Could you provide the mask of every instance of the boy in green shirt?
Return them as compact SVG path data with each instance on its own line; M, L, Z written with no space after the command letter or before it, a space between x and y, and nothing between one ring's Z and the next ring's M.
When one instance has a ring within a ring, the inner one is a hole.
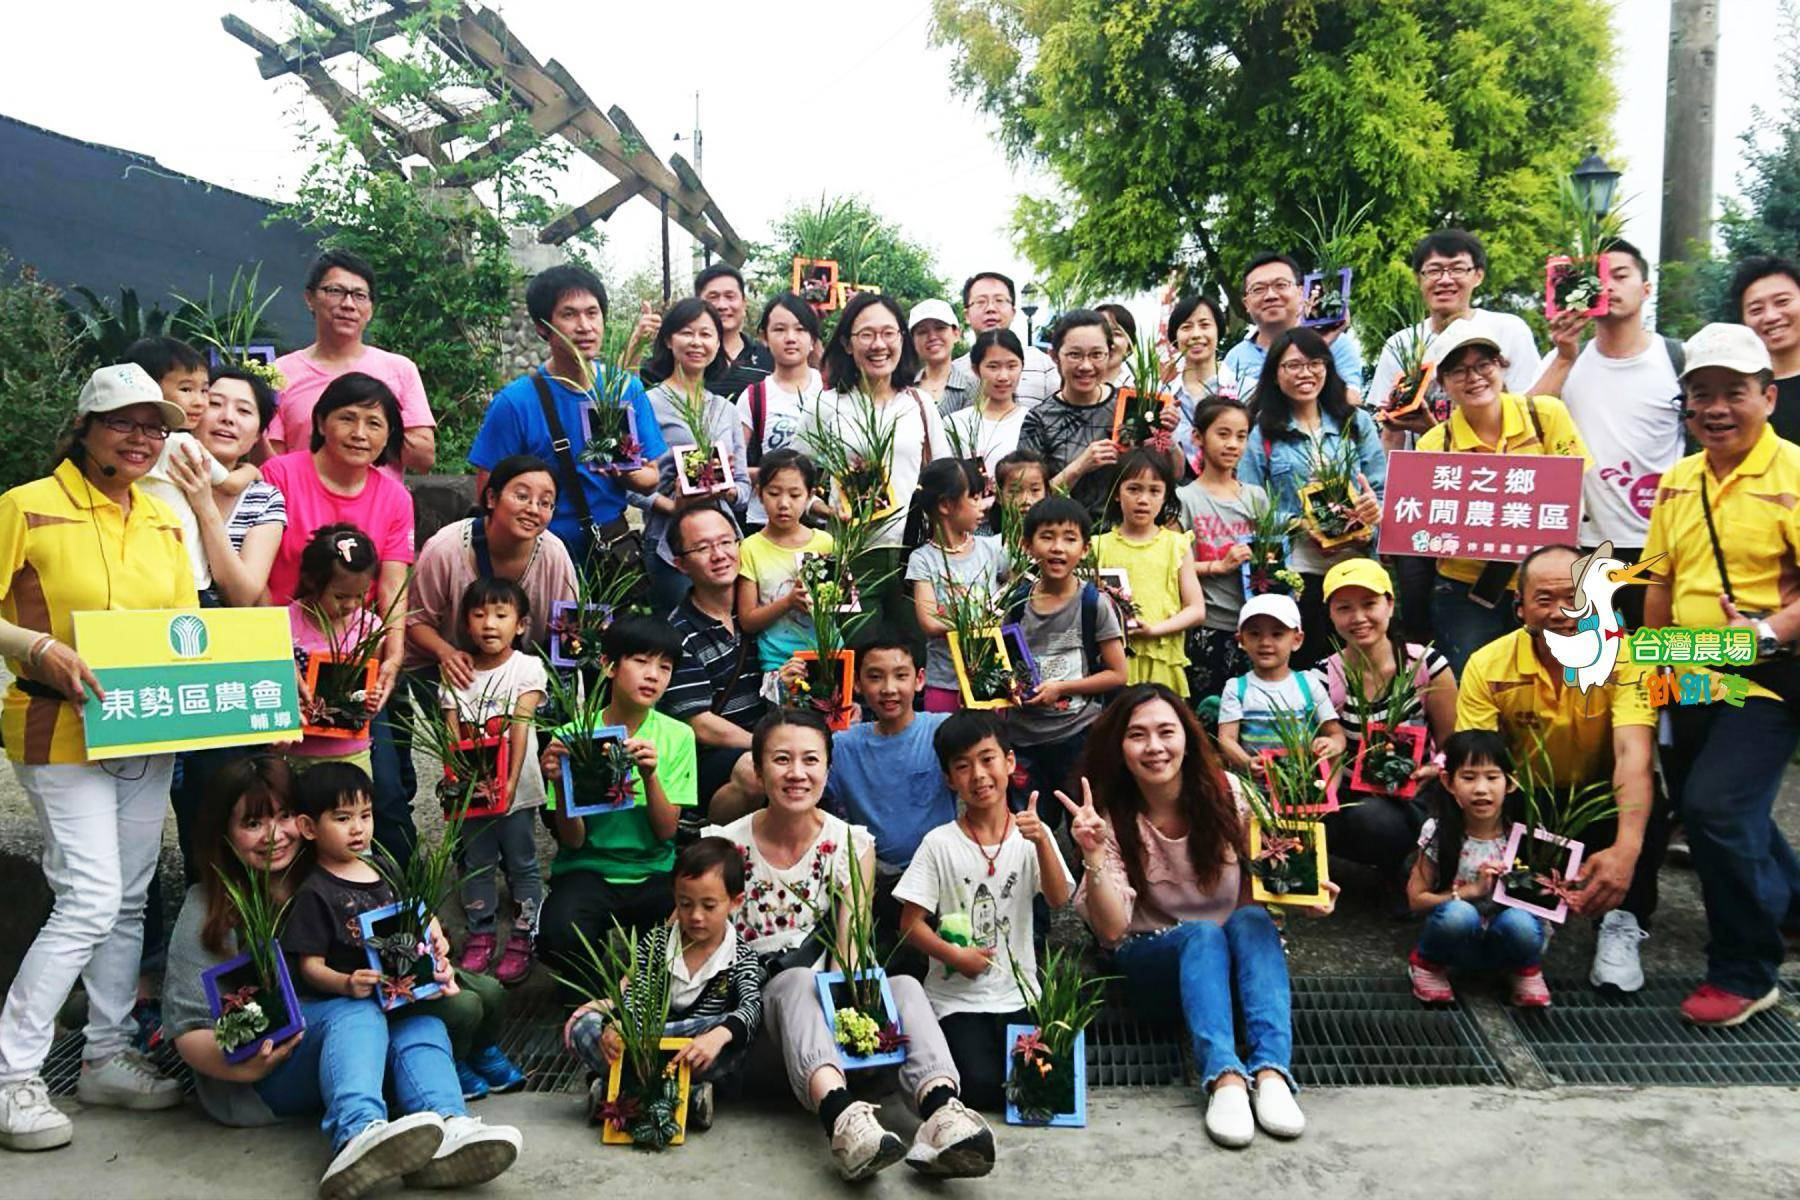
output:
M544 960L563 972L580 960L582 935L597 948L612 931L614 923L644 931L664 923L674 910L671 882L679 809L696 805L695 742L688 724L655 711L681 658L682 637L666 620L630 614L613 621L601 638L605 673L612 695L602 714L602 724L624 726L629 733L624 746L636 764L633 807L590 817L567 817L560 809L550 816L559 851L550 868L550 887L540 913L538 948ZM566 747L554 740L545 753L543 766L546 779L559 779Z

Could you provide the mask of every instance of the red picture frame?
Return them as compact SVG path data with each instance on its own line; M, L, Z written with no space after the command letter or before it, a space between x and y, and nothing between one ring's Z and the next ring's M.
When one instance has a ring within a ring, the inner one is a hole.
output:
M454 749L460 751L470 751L493 748L497 750L495 771L497 786L490 794L488 803L483 805L472 804L462 811L462 818L505 816L510 809L511 791L511 762L510 737L503 733L497 734L484 734L463 739L455 744ZM446 765L443 769L443 776L447 781L456 779L454 772Z
M1257 751L1257 761L1254 767L1268 793L1270 804L1286 813L1308 817L1321 817L1339 810L1339 791L1337 774L1328 760L1320 760L1317 764L1320 778L1324 785L1324 804L1297 804L1285 801L1280 796L1275 777L1268 767L1270 760L1288 755L1287 750L1279 748L1262 748Z
M1368 735L1373 732L1386 732L1385 722L1370 722L1359 741L1357 753L1353 762L1351 781L1352 790L1387 796L1398 799L1410 799L1417 793L1417 780L1409 779L1400 789L1391 791L1372 781L1365 781L1363 773L1364 758L1369 744ZM1410 737L1412 744L1411 757L1415 770L1423 764L1425 751L1429 738L1429 730L1421 724L1402 723L1393 730L1395 741Z
M1557 305L1555 299L1555 287L1561 268L1575 265L1576 260L1567 255L1558 255L1547 258L1545 268L1545 320L1552 320L1567 311ZM1609 297L1605 289L1610 279L1609 261L1605 253L1595 255L1592 260L1600 287L1599 299L1595 306L1581 311L1579 315L1586 317L1606 316L1609 311Z
M829 728L836 732L848 729L852 723L854 684L855 654L853 650L846 649L835 652L831 657L839 663L838 692L829 702L830 708L820 707ZM804 662L818 662L819 657L816 651L804 650L795 653L795 659ZM809 702L818 705L820 701L815 697Z

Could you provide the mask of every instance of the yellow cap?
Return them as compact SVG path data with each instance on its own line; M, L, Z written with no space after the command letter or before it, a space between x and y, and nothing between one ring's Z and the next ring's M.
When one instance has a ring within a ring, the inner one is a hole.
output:
M1325 577L1323 588L1324 596L1327 600L1336 590L1346 586L1357 586L1366 588L1378 594L1392 596L1393 588L1388 572L1376 559L1357 557L1342 562L1331 568Z

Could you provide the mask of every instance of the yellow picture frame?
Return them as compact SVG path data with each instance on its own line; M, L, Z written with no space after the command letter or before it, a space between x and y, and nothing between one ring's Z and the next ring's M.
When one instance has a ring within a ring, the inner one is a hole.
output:
M987 700L977 700L973 696L964 661L961 641L955 629L947 633L948 645L964 708L980 711L996 710L1013 707L1012 701L1006 698ZM1002 662L1010 672L1013 665L1001 628L983 632L983 639L991 637Z
M1326 551L1351 543L1367 541L1371 534L1370 528L1359 523L1347 533L1335 538L1327 538L1319 534L1312 502L1313 496L1323 491L1325 484L1313 481L1297 490L1303 509L1303 516L1307 533Z
M1317 892L1304 894L1286 893L1272 893L1266 890L1260 877L1252 871L1251 884L1252 899L1257 902L1287 907L1327 907L1332 901L1324 886L1329 881L1325 831L1322 822L1307 822L1307 826L1311 831L1312 853L1316 862L1318 886ZM1251 820L1249 831L1249 856L1252 863L1259 857L1261 848L1261 829L1257 822Z
M670 1142L671 1147L685 1143L686 1123L691 1084L690 1068L684 1064L679 1067L677 1076L680 1100L675 1114L680 1131ZM613 1061L609 1071L606 1097L609 1102L617 1099L622 1085L622 1058ZM602 1124L602 1143L608 1145L634 1145L633 1140L626 1131L614 1129L611 1124ZM659 1051L678 1052L694 1039L666 1037L659 1040Z

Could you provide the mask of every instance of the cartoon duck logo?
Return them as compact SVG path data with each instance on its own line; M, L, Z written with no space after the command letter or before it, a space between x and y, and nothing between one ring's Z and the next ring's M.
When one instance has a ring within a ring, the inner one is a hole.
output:
M1664 556L1660 555L1628 568L1623 561L1616 558L1610 541L1605 541L1594 551L1575 560L1570 571L1575 590L1576 607L1562 609L1563 615L1576 621L1576 633L1566 635L1547 630L1543 634L1552 656L1563 666L1565 683L1576 685L1584 695L1591 687L1610 681L1625 634L1621 615L1613 608L1613 594L1622 586L1649 584L1648 572Z

